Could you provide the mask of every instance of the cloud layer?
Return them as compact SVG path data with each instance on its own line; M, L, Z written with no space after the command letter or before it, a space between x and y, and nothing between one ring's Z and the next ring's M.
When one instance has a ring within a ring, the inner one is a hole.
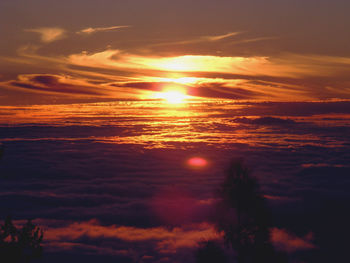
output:
M223 179L225 167L232 157L244 156L260 183L276 223L272 232L274 243L280 249L299 259L324 257L328 259L336 253L340 257L348 251L341 247L342 243L334 240L345 235L343 229L348 223L348 216L333 216L347 208L349 196L348 190L349 158L349 102L255 103L207 100L174 107L158 101L125 101L66 105L0 106L0 139L4 145L4 154L0 164L1 186L1 217L11 214L20 219L33 218L41 219L36 223L46 227L47 250L49 255L93 255L101 257L107 255L121 262L150 255L155 263L165 257L171 262L184 262L192 256L195 243L200 239L214 236L211 220L212 207L215 202L215 191ZM186 162L193 157L200 157L208 161L205 169L191 169ZM59 80L35 75L29 79L43 85ZM328 230L324 228L325 223L334 227Z

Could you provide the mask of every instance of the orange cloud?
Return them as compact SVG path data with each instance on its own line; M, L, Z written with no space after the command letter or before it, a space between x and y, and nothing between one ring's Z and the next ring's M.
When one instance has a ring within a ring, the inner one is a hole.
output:
M207 39L211 41L217 41L232 37L233 36L235 36L239 34L238 32L232 32L225 34L221 35L211 36L204 37L202 38Z
M113 247L113 244L121 244L120 242L110 243L111 246L102 248L82 241L85 238L96 240L100 239L119 240L129 243L134 243L136 247L139 245L146 245L161 254L175 254L179 249L188 248L195 248L201 240L218 240L222 239L222 234L217 232L213 224L203 222L199 223L170 228L161 226L149 228L144 228L129 226L107 225L101 225L98 220L94 219L82 222L76 222L66 225L62 225L62 221L54 220L36 219L34 223L40 225L44 230L44 238L45 246L51 250L62 250L83 249L101 254L118 255L123 255L130 256L131 251L123 249L123 246ZM317 248L313 243L314 236L311 232L302 237L297 236L287 230L274 227L270 229L272 243L278 250L293 253L297 251L308 250ZM16 220L15 225L22 225L27 221L23 220Z
M314 249L317 247L312 243L313 239L313 235L311 232L306 235L303 237L299 237L292 233L291 233L284 229L275 228L271 228L271 240L275 247L283 251L289 252L293 252L301 250L305 250Z
M61 28L57 27L43 27L39 28L27 29L24 31L38 33L40 36L41 41L45 43L49 43L63 38L65 34L65 30Z
M95 238L104 238L119 239L128 242L139 242L150 241L155 242L156 249L164 253L175 253L178 248L195 247L200 240L207 239L216 239L220 237L216 232L213 226L207 223L196 224L183 227L176 227L171 229L163 227L145 228L141 228L125 226L119 226L115 225L107 226L100 225L98 221L93 219L89 221L73 223L67 226L55 228L48 228L45 232L45 240L50 243L55 242L73 242L83 237Z
M187 40L173 41L169 42L165 42L161 43L153 44L152 47L167 46L187 45L206 42L215 42L227 39L235 36L241 33L239 32L231 32L224 34L220 35L204 36L199 37Z
M77 32L79 34L91 34L99 32L111 31L119 29L131 27L127 25L121 25L123 26L119 26L101 27L97 27L93 28L91 27L83 29Z
M301 56L290 54L286 54L272 58L264 56L244 57L217 56L207 55L188 55L169 57L144 56L126 53L120 50L109 49L95 53L91 53L83 52L79 54L73 54L68 57L68 63L79 66L107 69L122 70L137 70L146 77L152 71L157 71L160 78L159 72L185 74L189 77L200 77L199 73L228 74L259 78L267 77L284 78L288 78L287 85L290 80L302 79L306 77L326 77L335 76L342 73L345 77L344 67L350 66L350 58L341 58L322 56Z
M69 56L69 62L74 65L115 69L129 68L129 69L154 70L168 72L205 72L237 74L247 75L251 76L256 75L281 76L294 76L298 71L297 67L293 69L285 65L278 65L271 62L268 57L229 57L213 56L191 55L172 57L159 57L143 56L125 53L119 50L108 49L104 51L90 54L86 52L79 54L74 54Z

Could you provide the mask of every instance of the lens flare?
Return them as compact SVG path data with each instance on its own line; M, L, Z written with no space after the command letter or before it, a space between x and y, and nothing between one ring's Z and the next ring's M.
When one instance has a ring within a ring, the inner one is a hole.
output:
M192 158L191 158L187 161L188 165L195 168L199 168L207 166L208 162L208 161L203 158L199 157L194 157Z

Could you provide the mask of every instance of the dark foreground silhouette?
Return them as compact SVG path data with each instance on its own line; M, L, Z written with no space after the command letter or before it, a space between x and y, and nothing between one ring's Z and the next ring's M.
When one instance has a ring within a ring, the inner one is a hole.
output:
M204 241L199 243L199 247L195 254L196 258L196 263L228 263L228 259L223 249L214 241L208 240L210 241Z
M40 228L36 226L29 220L21 228L17 228L12 222L11 217L6 217L4 224L0 225L0 262L7 263L19 263L23 262L27 263L34 259L41 257L42 253L42 248L41 244L43 237L43 232Z
M241 159L234 159L231 163L224 179L217 192L218 201L215 213L214 221L217 231L223 233L223 237L226 247L232 249L236 263L262 263L266 262L273 263L278 263L287 262L286 256L275 251L270 241L270 235L271 219L270 214L256 179L250 175L250 172ZM196 263L217 262L228 262L226 257L223 256L224 251L219 249L219 246L213 241L208 241L201 244L196 254Z

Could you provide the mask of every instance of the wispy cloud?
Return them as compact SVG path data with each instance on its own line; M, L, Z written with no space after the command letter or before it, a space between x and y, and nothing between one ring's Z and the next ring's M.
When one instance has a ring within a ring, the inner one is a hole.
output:
M215 42L230 38L239 34L241 33L239 32L229 32L229 33L218 35L202 36L186 40L175 41L159 43L157 44L153 44L152 46L165 46L172 45L170 46L179 45L186 45L199 43L208 42Z
M201 38L201 39L206 40L213 41L217 41L232 37L233 36L235 36L239 34L239 32L231 32L229 33L220 35L212 36L206 36Z
M232 42L232 44L247 43L249 43L263 41L277 39L277 37L256 37L258 38L254 38L244 39Z
M131 27L128 25L121 25L123 26L119 26L103 27L98 27L94 28L90 27L83 29L75 33L80 34L91 34L100 32L111 31L119 29Z
M264 76L287 77L297 77L305 75L312 75L315 70L304 67L300 68L294 65L290 65L284 61L274 61L268 57L257 56L253 57L240 57L204 55L190 55L165 57L145 56L124 53L120 50L115 50L109 49L104 51L91 54L84 52L80 54L74 54L69 56L69 60L72 65L75 65L115 69L120 68L128 68L154 70L169 72L209 72L216 73L239 74L250 76Z
M65 34L65 30L61 28L57 27L40 27L42 28L37 28L27 29L24 31L38 33L40 36L41 41L45 43L48 43L64 38Z

